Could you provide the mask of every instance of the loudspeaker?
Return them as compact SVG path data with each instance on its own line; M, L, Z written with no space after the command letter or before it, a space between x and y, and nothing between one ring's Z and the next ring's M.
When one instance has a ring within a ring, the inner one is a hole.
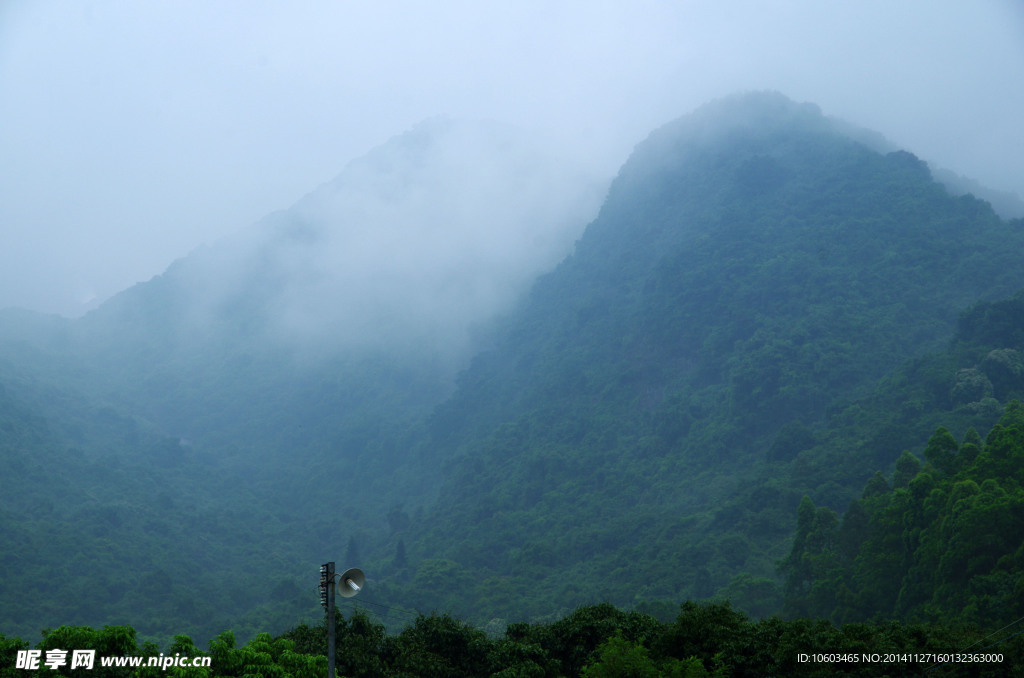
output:
M341 575L336 590L336 594L345 598L354 596L359 593L365 584L365 575L359 568L350 568Z

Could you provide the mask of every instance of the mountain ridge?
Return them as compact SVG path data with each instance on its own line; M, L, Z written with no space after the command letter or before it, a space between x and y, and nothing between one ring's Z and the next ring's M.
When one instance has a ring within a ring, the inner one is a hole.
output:
M900 366L946 346L961 310L982 299L996 300L1024 287L1018 262L1024 229L972 197L953 198L931 178L927 165L906 151L878 150L879 139L775 93L753 93L715 102L652 133L626 162L571 252L527 285L546 264L517 275L524 294L502 304L475 305L473 282L481 271L501 277L503 248L483 245L447 258L427 241L405 244L385 267L358 271L357 284L318 265L346 248L326 237L313 218L338 196L329 183L300 202L303 209L268 216L235 251L207 248L76 322L0 313L2 356L25 377L87 399L92 450L107 448L113 460L192 484L167 492L166 515L157 518L139 496L101 495L84 518L107 535L141 515L160 529L152 548L168 549L192 527L220 562L246 561L253 578L275 583L266 603L234 585L216 589L223 570L192 571L211 605L189 607L180 577L145 633L159 632L160 619L259 626L254 620L316 615L314 596L302 598L305 576L325 559L362 556L377 602L402 609L452 609L478 620L539 618L601 599L632 607L726 594L757 613L771 614L783 604L774 564L787 554L802 493L839 512L876 469L894 463L920 422L889 421L864 404ZM386 341L345 342L343 318L369 299L368 325L426 314L434 323ZM377 230L353 226L352 252L363 235L402 236L439 177L430 179ZM453 363L433 329L467 317L467 307L485 326ZM417 283L478 254L483 257L437 306L417 306L434 289ZM434 264L399 276L395 305L374 303L391 297L358 292L397 271L415 254L436 253ZM525 166L514 153L505 176L524 180L493 188L518 200L562 184L521 176ZM960 411L956 421L985 429L1002 403ZM439 199L431 209L474 206L485 216L502 205L486 200ZM347 292L316 334L301 331L340 290ZM291 298L302 301L290 327L267 324ZM174 576L148 555L124 554L145 573ZM381 160L421 173L427 165L399 154ZM45 412L63 432L71 431L52 396ZM565 204L584 204L594 184L569 180L580 191ZM63 433L48 443L58 456L76 445ZM104 609L135 615L128 593ZM19 439L0 428L0 449L12 455ZM217 261L235 261L229 277L218 280ZM18 599L11 615L31 618L30 605ZM381 179L386 190L409 188L407 180ZM451 232L473 239L473 218ZM439 164L466 162L456 146ZM857 410L878 416L879 428L858 420ZM4 528L25 535L20 512ZM430 145L415 144L409 155L430 158ZM411 285L419 314L405 314ZM145 577L132 575L124 586L134 593ZM354 205L368 213L382 206L371 201ZM514 214L527 220L536 206L526 205ZM82 608L74 621L98 623Z
M447 602L462 614L497 615L510 597L490 594L491 586L535 591L518 605L521 614L543 614L542 603L567 609L596 593L616 604L636 604L634 596L703 597L724 589L743 572L770 579L791 525L785 522L804 491L840 505L857 493L876 464L892 463L900 450L878 450L865 459L864 477L816 486L783 480L807 458L765 457L785 424L816 439L837 403L864 397L885 374L913 356L942 348L953 335L959 311L979 298L1007 296L1024 284L1014 265L1023 231L997 217L988 205L970 197L954 198L932 179L926 164L904 150L881 154L842 134L813 107L797 105L775 94L751 94L716 103L651 135L620 170L601 211L565 262L538 281L490 354L479 356L460 379L460 390L433 416L433 441L457 454L437 504L416 525L409 559L419 563L410 584L395 583L395 598L411 598L440 572L475 592ZM727 121L751 121L721 130L708 127L725 107ZM682 568L668 571L660 561L675 550ZM741 496L757 509L736 513L734 496ZM748 511L746 527L722 531ZM601 583L618 576L622 588ZM928 262L934 277L914 261Z

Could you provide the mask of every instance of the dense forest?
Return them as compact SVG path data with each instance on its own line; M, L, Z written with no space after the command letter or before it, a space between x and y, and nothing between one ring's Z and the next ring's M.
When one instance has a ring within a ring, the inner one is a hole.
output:
M379 296L346 289L335 307L313 297L324 284L315 267L327 245L365 224L343 208L356 189L410 197L401 219L423 204L453 205L450 218L480 207L451 200L430 176L465 140L450 123L419 128L388 143L295 206L216 246L200 250L74 321L11 309L0 311L0 459L6 478L0 498L0 630L4 662L15 650L77 642L144 654L199 652L188 638L210 638L215 675L245 675L264 662L279 676L322 673L323 635L315 590L317 565L330 559L368 572L363 611L341 620L347 675L763 675L830 675L823 666L793 665L798 651L954 651L1020 619L1024 568L1024 407L1024 220L1004 220L982 199L949 191L916 156L775 93L756 93L716 101L659 129L638 145L609 187L597 216L577 208L522 212L502 218L537 219L586 215L570 253L504 281L500 313L474 306L480 277L454 277L431 298L418 278ZM541 188L521 170L534 162L505 131L478 130L511 156L510 195L535 196ZM888 667L892 675L923 675L916 667ZM880 675L861 665L842 667L850 675ZM1010 639L999 650L1019 657L1019 640Z
M786 676L1017 676L1024 640L1012 632L988 637L975 630L923 624L847 624L837 627L824 620L769 618L755 621L725 603L684 603L667 623L639 611L622 611L608 604L581 607L563 618L546 623L515 623L497 637L444 614L419 615L396 635L358 608L335 622L337 673L352 678L435 676L439 678L499 677L570 678L696 678ZM0 637L0 676L154 676L319 678L327 673L326 625L299 625L276 637L262 632L241 646L231 631L219 633L203 651L187 635L177 635L163 651L152 643L140 642L131 626L65 627L49 630L37 646L38 668L15 667L19 653L30 649L28 642ZM49 655L53 650L95 649L94 668L71 668L67 657ZM101 665L101 657L134 657L157 665L132 668ZM192 666L190 662L206 657L209 665Z

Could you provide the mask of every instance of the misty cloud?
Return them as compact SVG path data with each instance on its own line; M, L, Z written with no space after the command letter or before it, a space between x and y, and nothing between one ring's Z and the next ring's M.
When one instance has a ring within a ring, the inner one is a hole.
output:
M647 0L639 4L566 2L387 4L198 2L146 3L112 1L77 4L10 0L0 3L0 189L0 305L78 316L108 297L166 269L170 262L286 206L379 142L433 115L501 120L575 144L599 174L612 174L649 131L707 102L735 92L771 89L882 134L922 159L1002 191L1023 195L1024 129L1019 123L1024 94L1015 77L1024 59L1024 14L1015 0L825 3L804 0L782 3Z
M177 264L170 273L190 299L187 325L193 328L239 318L265 337L286 345L323 350L417 345L453 358L467 347L473 326L507 310L538 276L566 256L603 201L607 180L590 174L518 129L496 123L456 121L438 118L425 121L349 164L337 178L317 189L289 208Z

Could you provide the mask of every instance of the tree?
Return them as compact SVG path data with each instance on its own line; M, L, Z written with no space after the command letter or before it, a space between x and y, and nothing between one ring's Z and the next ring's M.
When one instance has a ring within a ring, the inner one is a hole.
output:
M631 643L623 639L620 635L616 635L600 645L597 650L597 660L587 665L579 675L583 678L656 678L663 675L649 656L648 650L639 643Z
M941 472L947 475L953 474L958 466L958 458L959 444L946 427L939 427L929 440L923 454L926 460Z

